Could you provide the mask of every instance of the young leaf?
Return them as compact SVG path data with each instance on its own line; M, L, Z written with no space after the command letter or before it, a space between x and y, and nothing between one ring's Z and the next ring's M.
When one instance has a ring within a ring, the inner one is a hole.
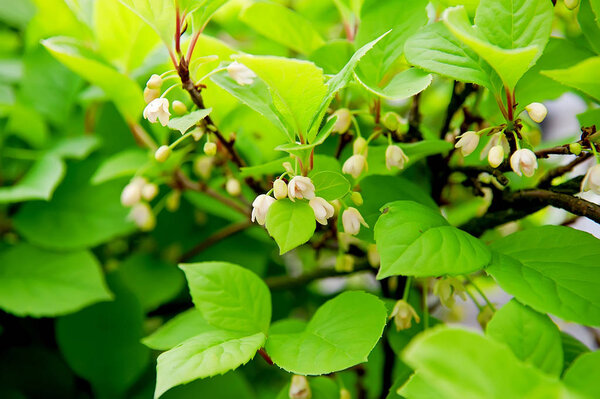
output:
M487 335L500 342L506 343L517 357L524 362L532 364L541 370L551 375L560 376L563 368L563 353L560 332L558 328L548 316L539 313L513 299L496 312L494 316L488 324L486 330Z
M381 265L377 276L378 280L392 275L437 276L463 274L482 269L489 264L491 253L481 241L465 232L450 225L440 214L428 207L412 201L397 201L386 205L375 226L375 239L381 258Z
M195 125L200 121L207 117L211 112L213 108L206 108L208 109L197 110L187 114L183 116L170 119L168 123L168 127L174 130L179 130L182 135L186 133L191 127Z
M112 299L112 295L107 288L98 262L91 253L85 251L61 253L46 251L27 244L21 244L0 253L0 308L8 312L19 316L52 317L73 312L91 304Z
M597 288L600 283L600 265L598 261L600 254L600 241L588 233L561 226L542 226L515 233L492 243L490 248L495 251L493 259L487 270L504 290L513 295L521 302L541 312L548 312L565 319L596 326L600 325L600 292Z
M322 37L309 21L299 14L284 6L276 3L257 2L244 9L240 16L240 20L264 36L293 50L299 53L307 55L311 53L325 43Z
M373 94L388 100L398 100L405 99L419 93L427 88L431 84L432 76L425 72L415 68L410 68L393 77L390 82L383 87L379 87L377 82L373 81L371 76L361 76L355 74L357 81Z
M213 331L218 329L210 325L204 318L198 309L192 308L177 315L151 334L143 339L142 342L151 349L160 350L168 350L189 339L197 335L201 332Z
M189 339L172 349L160 355L157 361L157 380L154 398L158 398L165 392L174 386L190 382L196 379L209 377L224 373L248 362L263 345L266 339L265 334L261 332L251 335L246 335L241 332L235 332L223 330L216 330L203 333Z
M91 178L91 183L94 185L100 184L115 179L128 176L132 176L145 164L150 160L147 152L138 148L132 148L115 154L102 162Z
M332 201L343 197L349 192L351 185L345 177L339 173L330 171L322 171L314 174L311 178L315 187L315 195L323 198L328 201Z
M590 399L600 397L600 384L598 384L598 379L600 379L600 351L596 351L594 352L586 353L577 358L565 373L564 378L564 383L578 393L585 395L585 397Z
M416 371L419 376L447 399L457 399L466 397L495 399L514 398L559 398L561 390L560 382L519 361L506 345L498 343L491 339L471 331L455 328L442 327L431 329L415 338L403 353L402 359Z
M183 4L190 3L186 9L192 17L192 24L195 31L202 32L212 17L228 0L184 0Z
M583 354L590 352L590 350L587 346L577 339L571 335L565 332L560 331L560 334L564 357L564 364L563 371L569 368L573 361Z
M302 332L271 334L268 339L266 346L266 350L277 365L285 370L296 374L313 375L325 374L345 369L360 363L367 361L367 357L381 336L386 323L387 311L383 303L373 295L355 291L342 293L319 308Z
M175 34L175 22L176 18L175 7L175 2L172 0L118 0L136 14L155 31L168 47L172 47Z
M201 262L203 263L185 264L180 265L187 278L191 296L196 308L200 311L204 319L212 326L220 329L240 332L250 335L260 332L267 333L271 318L271 303L270 292L262 279L252 272L240 266L224 262Z
M316 223L313 210L306 200L297 200L294 202L288 199L279 200L272 204L268 211L266 219L266 227L269 235L275 239L280 249L280 254L285 253L307 242L312 236L316 227Z
M55 190L64 176L66 168L64 162L56 156L46 155L37 160L23 178L17 184L7 187L0 187L0 203L8 203L32 200L50 200Z
M600 102L600 56L596 56L585 60L569 68L543 71L541 73L569 87L575 88L592 97L595 101Z

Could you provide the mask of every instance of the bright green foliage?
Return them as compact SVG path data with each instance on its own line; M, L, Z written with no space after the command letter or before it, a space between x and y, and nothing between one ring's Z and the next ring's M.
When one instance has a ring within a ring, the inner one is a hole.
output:
M266 349L275 363L285 370L296 374L313 375L325 374L344 369L363 362L367 361L367 357L381 336L386 320L387 312L382 302L374 296L361 292L346 292L327 302L319 308L303 330L284 333L271 333L267 342Z
M600 57L592 57L581 62L567 69L543 71L542 73L547 76L567 86L577 89L590 96L597 101L600 101L600 85L599 81L600 77Z
M506 343L520 360L530 363L546 373L559 376L563 368L563 353L560 334L558 328L548 316L539 313L513 299L496 313L487 326L486 334L498 341Z
M487 272L493 276L504 290L513 295L521 302L541 312L548 312L565 319L589 325L600 325L600 292L596 289L600 279L600 265L598 261L600 246L597 239L586 233L560 226L543 226L515 233L492 243L491 248L496 251Z
M335 382L331 379L326 377L317 377L309 379L309 384L312 396L311 395L311 399L338 399L340 396L339 388ZM289 389L290 387L289 384L284 387L276 398L277 399L289 399Z
M86 251L71 252L64 254L42 250L27 244L22 244L0 254L0 307L4 310L22 316L47 317L71 313L96 302L110 300L112 296L105 283L98 262L90 252Z
M91 179L91 184L100 184L111 180L134 175L136 171L148 162L149 156L145 151L135 148L120 152L106 159L97 169Z
M375 227L375 239L381 258L381 265L377 278L380 279L394 275L433 276L453 275L471 272L481 269L489 263L491 254L484 244L467 233L449 225L447 221L439 214L428 207L412 201L397 201L387 205L382 209L383 215L379 218Z
M578 393L582 394L586 398L594 398L600 396L600 388L597 383L597 381L600 376L600 351L595 351L597 352L586 353L577 358L565 373L564 376L564 383Z
M315 187L315 195L323 198L329 201L332 201L340 198L346 195L349 191L351 186L347 179L342 175L338 173L330 171L322 171L314 174L311 178Z
M188 130L209 115L212 110L211 108L195 111L180 117L170 119L168 126L172 129L180 131L181 134L185 134Z
M275 202L269 209L266 220L266 226L267 230L277 243L280 249L280 254L285 253L309 240L311 238L316 227L316 223L313 210L306 200L297 200L293 203L289 198Z
M185 341L195 336L201 331L209 331L217 329L208 324L198 309L193 308L179 314L159 328L156 332L143 339L143 343L150 348L158 350L168 350Z
M147 25L151 27L169 48L175 33L175 27L173 23L175 19L175 11L174 2L167 0L118 0L141 18Z
M0 203L16 202L30 200L50 200L54 191L62 179L65 173L65 165L58 157L47 155L36 161L25 177L17 184L11 187L4 187L0 188Z

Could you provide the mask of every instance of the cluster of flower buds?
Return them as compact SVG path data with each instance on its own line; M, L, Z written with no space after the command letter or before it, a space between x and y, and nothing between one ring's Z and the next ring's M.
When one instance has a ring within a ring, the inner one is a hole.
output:
M157 119L163 127L168 124L170 116L168 99L161 97L161 89L163 80L159 75L154 74L149 79L144 90L144 98L147 104L143 112L143 116L152 123L156 123Z
M158 187L155 183L150 183L144 178L139 176L134 178L123 188L121 195L121 202L123 206L132 208L129 214L128 218L134 222L141 230L148 231L154 228L156 223L155 216L148 202L155 198L158 193Z
M445 277L437 280L433 288L433 293L439 297L441 303L448 308L452 308L455 303L455 295L458 295L461 299L466 300L465 289L464 285L461 281L454 277Z
M237 83L242 86L247 85L251 85L256 77L257 77L255 73L244 65L234 60L227 68L227 72L232 79Z
M406 300L403 299L396 302L392 312L389 316L391 320L393 318L397 331L405 330L411 328L413 318L418 323L420 322L420 318L414 309Z

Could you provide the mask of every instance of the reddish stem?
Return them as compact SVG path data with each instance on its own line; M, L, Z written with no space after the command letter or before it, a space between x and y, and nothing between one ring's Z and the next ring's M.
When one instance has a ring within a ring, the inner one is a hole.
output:
M265 348L260 348L258 351L258 352L269 365L273 365L274 364L272 360L265 350L263 349Z
M510 91L506 86L505 88L506 95L507 101L507 105L508 117L509 121L513 121L513 114L514 110L513 103L513 97L510 92Z
M181 20L179 6L178 7L178 2L176 0L176 19L175 38L174 36L175 44L175 49L177 54L181 57L181 25Z
M186 57L188 65L192 62L191 61L192 55L198 39L200 35L202 32L202 30L200 30L195 33L194 34L191 40Z

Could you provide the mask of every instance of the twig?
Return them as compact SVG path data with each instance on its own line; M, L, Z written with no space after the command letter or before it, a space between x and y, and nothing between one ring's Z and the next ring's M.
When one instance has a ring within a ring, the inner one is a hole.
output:
M183 254L180 258L178 262L184 262L192 258L203 251L222 240L234 235L252 226L252 222L248 220L244 220L244 221L232 224L216 232L198 244L188 251Z
M550 187L551 183L554 178L559 177L569 172L578 165L584 162L594 155L591 153L584 153L566 165L560 166L547 172L547 173L539 182L538 186L543 188Z
M472 84L468 84L464 85L462 82L455 81L454 83L452 96L449 104L447 109L446 116L444 122L440 131L440 137L443 139L448 131L452 120L457 111L460 109L469 95L477 90L476 86Z
M274 363L270 357L267 353L264 348L260 348L258 351L258 352L269 365L273 365Z

